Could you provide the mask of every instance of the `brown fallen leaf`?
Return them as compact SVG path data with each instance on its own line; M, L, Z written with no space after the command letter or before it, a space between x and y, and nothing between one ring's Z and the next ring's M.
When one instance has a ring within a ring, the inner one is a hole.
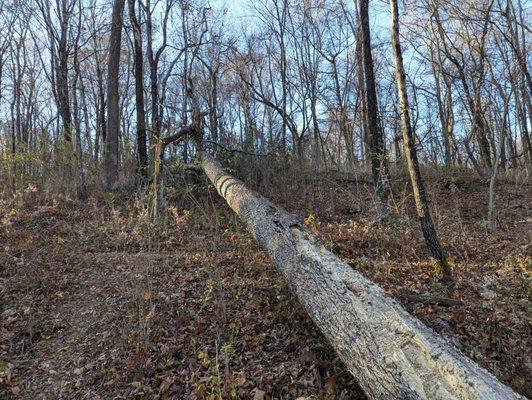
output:
M159 392L162 393L164 393L168 391L171 386L174 382L174 378L169 376L163 381L159 388Z
M337 393L338 389L338 379L336 375L335 375L326 379L324 387L326 394L331 395L333 395Z
M151 290L149 289L144 289L142 295L142 296L145 301L149 301L151 298Z
M254 388L252 392L253 396L253 400L264 400L265 398L265 392L257 388Z
M238 387L243 386L246 384L246 377L244 372L240 372L236 373L233 373L232 376L232 383L236 386Z

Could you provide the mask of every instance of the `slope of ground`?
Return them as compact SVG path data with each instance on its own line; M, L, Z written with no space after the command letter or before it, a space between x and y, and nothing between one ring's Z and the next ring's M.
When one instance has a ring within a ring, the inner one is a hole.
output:
M264 255L260 253L249 236L237 232L233 220L212 212L208 216L219 220L218 230L209 229L213 222L200 213L175 214L165 226L152 226L135 212L119 211L109 204L102 207L63 203L16 210L4 218L0 275L2 301L0 335L0 398L41 399L123 399L127 398L224 399L362 398L353 380L291 296L287 288Z
M355 399L363 397L350 375L305 315L274 268L216 194L196 187L194 191L169 191L169 216L165 224L151 224L141 201L110 196L81 203L66 201L25 201L3 205L0 242L0 398L29 399L114 399L137 398L186 399ZM395 180L390 222L384 226L375 223L370 186L361 179L328 179L317 182L281 181L276 185L266 185L260 190L299 215L333 251L405 304L409 310L498 377L522 393L530 395L530 304L531 234L530 186L498 185L496 230L488 234L483 226L487 196L484 183L473 180L442 179L429 181L435 218L443 244L452 260L457 282L454 292L440 286L432 275L404 179ZM438 297L454 300L450 305L433 302Z
M530 397L532 393L531 333L532 257L532 185L521 183L499 182L496 186L493 232L487 232L485 222L488 206L488 184L471 174L462 172L451 174L440 171L433 177L434 171L428 171L427 186L431 199L432 213L440 239L451 262L457 282L453 291L437 283L421 234L407 178L399 174L392 179L393 192L390 199L390 221L383 225L376 223L376 213L371 194L372 188L366 176L341 176L314 184L303 182L289 193L272 190L267 194L291 210L306 210L301 216L330 249L367 277L381 285L389 295L400 300L409 311L447 339L467 355L518 391Z

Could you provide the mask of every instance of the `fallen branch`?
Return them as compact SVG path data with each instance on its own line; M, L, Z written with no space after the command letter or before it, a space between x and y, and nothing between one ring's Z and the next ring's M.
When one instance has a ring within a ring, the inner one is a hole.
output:
M425 294L420 294L412 292L407 292L406 297L410 302L420 303L428 305L437 305L447 307L453 307L462 306L465 304L460 300L450 298Z
M219 193L242 220L290 285L302 305L334 348L370 399L483 399L487 400L524 399L485 370L461 354L434 332L408 313L395 301L387 297L379 286L365 278L329 251L298 222L295 217L259 194L249 189L239 180L226 173L218 162L207 153L200 153L202 168Z

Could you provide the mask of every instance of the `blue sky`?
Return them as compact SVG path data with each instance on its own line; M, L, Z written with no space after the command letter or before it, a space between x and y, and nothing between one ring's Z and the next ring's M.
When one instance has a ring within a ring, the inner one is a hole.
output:
M247 28L254 23L253 18L253 11L251 6L253 3L258 4L263 0L211 0L212 8L221 9L227 9L227 24L233 28L240 28L242 25ZM390 21L389 5L387 1L379 0L379 1L370 1L370 12L371 26L379 31L383 29L389 29ZM352 1L354 5L356 0L346 0L348 1ZM328 0L332 2L336 0Z

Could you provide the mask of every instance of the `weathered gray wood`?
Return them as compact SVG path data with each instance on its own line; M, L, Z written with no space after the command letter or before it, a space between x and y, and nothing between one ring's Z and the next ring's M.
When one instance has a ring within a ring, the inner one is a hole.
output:
M288 282L302 305L331 344L370 399L458 399L486 399L495 400L524 398L501 383L495 377L461 354L430 329L405 311L396 301L387 297L379 286L365 278L329 251L298 222L292 215L259 194L249 189L239 180L224 172L222 166L208 154L201 154L202 168L219 193L239 216Z

